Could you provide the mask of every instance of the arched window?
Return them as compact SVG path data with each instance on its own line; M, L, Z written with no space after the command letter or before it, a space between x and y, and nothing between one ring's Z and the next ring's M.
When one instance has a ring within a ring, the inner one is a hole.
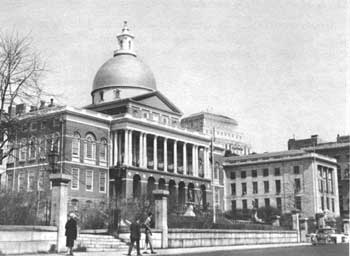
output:
M29 146L29 159L33 160L34 159L36 158L36 141L35 137L33 137L30 139Z
M79 133L75 131L74 136L72 140L72 157L75 158L79 158L80 154L80 139L81 137Z
M27 147L27 143L26 139L22 139L24 140L21 140L20 146L20 150L19 159L21 161L25 161L26 159Z
M195 196L194 185L193 183L189 183L188 186L188 201L190 202L194 202L195 200Z
M100 161L102 162L106 162L107 160L107 140L105 139L101 139L100 148L99 147L100 155Z
M96 143L95 138L92 134L88 134L86 137L85 148L85 157L86 159L95 160L96 158Z
M133 180L133 198L140 198L141 194L141 179L139 175L134 175Z
M46 139L44 136L43 138L39 138L38 140L38 144L39 158L41 159L45 159L46 157Z

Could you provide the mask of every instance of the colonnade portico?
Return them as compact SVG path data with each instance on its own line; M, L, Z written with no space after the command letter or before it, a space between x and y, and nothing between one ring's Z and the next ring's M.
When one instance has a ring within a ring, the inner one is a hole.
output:
M113 141L113 148L112 165L120 165L131 166L156 170L166 172L206 178L210 179L209 149L209 145L202 145L191 142L181 138L176 139L135 130L127 129L112 131Z

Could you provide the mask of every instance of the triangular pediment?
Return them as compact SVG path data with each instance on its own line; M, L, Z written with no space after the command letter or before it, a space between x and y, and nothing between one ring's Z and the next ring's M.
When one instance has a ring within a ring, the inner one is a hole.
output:
M173 113L178 115L182 115L182 112L168 99L163 95L159 92L151 92L153 93L148 93L143 95L137 96L132 98L133 101L150 107L152 108L159 109L164 111Z

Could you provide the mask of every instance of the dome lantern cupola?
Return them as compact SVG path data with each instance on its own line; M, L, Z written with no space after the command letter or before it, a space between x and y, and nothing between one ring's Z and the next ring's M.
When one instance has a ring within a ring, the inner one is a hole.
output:
M122 33L118 35L117 36L119 47L118 49L114 51L114 57L120 54L130 54L134 56L136 56L135 52L134 51L134 44L133 46L134 41L134 37L130 32L128 27L127 26L127 21L124 21L124 25L122 31Z
M149 67L139 59L134 51L134 37L131 33L125 21L121 34L117 35L118 47L113 53L113 57L108 60L100 67L95 76L93 84L92 92L91 92L93 104L98 104L103 102L112 101L139 95L157 90L156 86L156 82L153 74Z

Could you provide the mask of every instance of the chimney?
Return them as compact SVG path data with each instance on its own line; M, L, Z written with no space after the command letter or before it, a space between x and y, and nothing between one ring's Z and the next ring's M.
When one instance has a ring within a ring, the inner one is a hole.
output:
M30 112L32 112L37 111L37 107L35 106L30 106Z
M16 115L20 115L26 113L26 104L23 103L21 104L16 105Z
M45 103L47 103L43 100L40 101L40 105L39 109L41 109L45 108Z
M48 107L53 107L54 105L54 99L52 97L50 100L50 103Z

